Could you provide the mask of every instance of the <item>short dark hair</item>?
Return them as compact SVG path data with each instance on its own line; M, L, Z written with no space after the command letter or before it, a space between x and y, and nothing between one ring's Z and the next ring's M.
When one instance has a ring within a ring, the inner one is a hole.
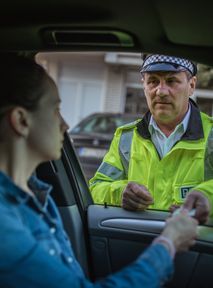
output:
M47 89L47 84L46 86L47 79L50 79L44 68L39 65L32 59L22 56L12 55L8 54L6 55L0 55L0 106L0 110L11 106L16 105L23 107L30 111L34 111L37 109L40 99Z

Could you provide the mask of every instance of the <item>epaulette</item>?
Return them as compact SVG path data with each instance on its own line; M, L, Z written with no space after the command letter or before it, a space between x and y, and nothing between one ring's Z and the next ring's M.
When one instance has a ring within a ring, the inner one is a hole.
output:
M117 129L122 130L127 130L133 128L137 125L137 123L141 121L143 119L138 119L134 121L123 125L124 126L121 126Z

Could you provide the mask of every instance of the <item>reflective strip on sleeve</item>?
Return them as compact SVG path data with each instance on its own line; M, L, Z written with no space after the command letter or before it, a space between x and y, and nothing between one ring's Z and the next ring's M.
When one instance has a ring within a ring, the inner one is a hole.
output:
M97 172L101 173L105 175L114 180L120 180L124 179L124 171L121 170L105 162L103 162L99 168Z
M124 130L120 138L119 147L119 151L121 159L122 165L123 165L126 177L127 177L128 173L129 163L131 148L132 141L133 135L133 129L125 131Z
M213 128L210 133L208 138L207 145L205 153L205 169L204 176L205 180L208 180L213 179Z

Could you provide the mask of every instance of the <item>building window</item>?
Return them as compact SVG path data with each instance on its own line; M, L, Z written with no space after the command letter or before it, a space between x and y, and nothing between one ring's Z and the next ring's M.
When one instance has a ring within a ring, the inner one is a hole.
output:
M125 112L127 113L140 114L144 114L146 111L147 113L148 108L143 90L140 88L127 87L126 93Z

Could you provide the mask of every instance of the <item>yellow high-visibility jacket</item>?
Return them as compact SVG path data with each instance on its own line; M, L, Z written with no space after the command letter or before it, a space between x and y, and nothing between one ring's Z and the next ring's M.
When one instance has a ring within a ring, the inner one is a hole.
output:
M212 118L200 112L193 102L191 105L191 113L187 129L180 141L176 143L168 153L161 159L152 141L148 128L149 121L151 116L150 111L141 119L129 124L123 126L117 129L108 152L105 156L102 163L94 176L90 181L90 190L95 203L101 204L106 203L110 205L121 205L122 193L128 182L132 181L146 186L154 199L154 204L148 207L153 209L168 210L172 204L182 204L187 194L192 188L205 193L213 207L213 122Z

